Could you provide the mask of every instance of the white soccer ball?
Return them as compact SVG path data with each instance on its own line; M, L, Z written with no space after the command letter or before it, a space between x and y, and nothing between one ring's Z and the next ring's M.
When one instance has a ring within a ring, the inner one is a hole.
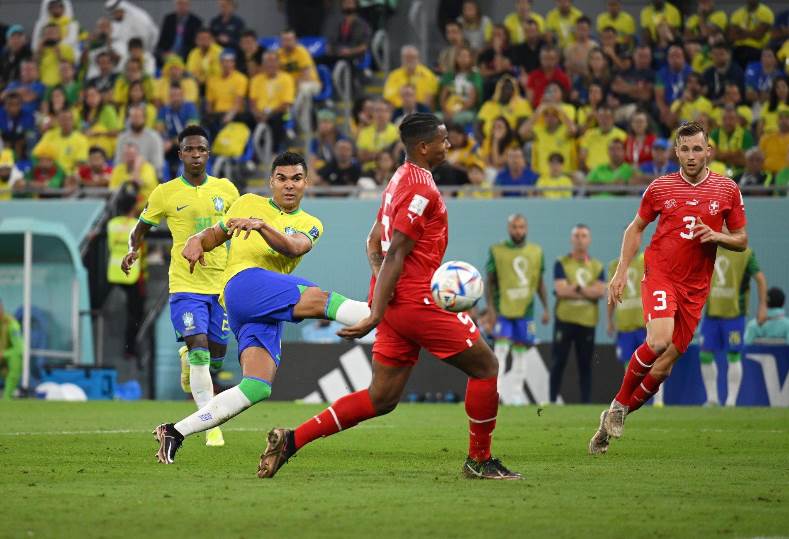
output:
M431 282L431 290L434 301L439 307L452 312L462 312L471 309L483 295L484 285L482 277L478 270L470 264L460 261L448 261L439 267L433 275Z

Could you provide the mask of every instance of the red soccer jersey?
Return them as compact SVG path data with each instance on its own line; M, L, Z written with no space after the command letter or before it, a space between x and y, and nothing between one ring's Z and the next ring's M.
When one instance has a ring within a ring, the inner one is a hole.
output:
M384 254L386 254L394 231L399 231L415 241L415 246L404 261L403 269L396 286L393 302L414 301L422 303L424 298L431 296L430 283L433 274L442 262L448 241L448 224L446 207L434 181L431 172L407 161L398 168L386 187L377 217L383 228L381 243ZM374 278L371 287L371 299L374 285Z
M692 229L700 219L714 230L720 232L725 221L728 230L737 230L747 225L743 200L737 184L730 179L707 170L707 177L695 186L683 178L680 172L669 174L655 179L645 191L638 211L639 217L650 223L660 214L658 225L645 254L645 274L657 273L666 277L678 286L688 289L703 291L708 290L716 256L717 244L710 242L702 244L698 238L693 238Z

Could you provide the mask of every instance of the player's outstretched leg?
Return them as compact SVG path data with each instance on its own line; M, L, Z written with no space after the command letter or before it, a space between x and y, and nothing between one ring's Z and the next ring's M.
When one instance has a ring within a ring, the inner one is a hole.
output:
M369 388L350 394L339 399L322 412L302 424L294 430L275 428L269 434L267 447L261 456L257 474L261 478L272 478L296 451L318 438L330 436L353 427L362 421L389 413L397 406L412 368L410 365L399 367L384 364L374 359L372 380Z
M347 326L353 325L370 315L368 303L350 299L335 291L326 292L315 286L306 286L300 285L301 295L293 307L293 318L297 321L304 319L322 319L335 320Z
M497 376L498 368L496 358L484 340L478 338L469 349L446 359L447 363L463 371L468 377L465 401L465 408L469 422L469 449L468 456L461 470L466 477L478 479L488 479L509 480L522 478L521 474L508 469L496 458L491 455L491 447L492 437L496 424L499 400L497 389Z
M605 430L610 437L617 438L622 437L625 418L630 411L629 404L635 391L643 386L648 374L657 360L671 345L674 328L674 318L658 318L650 321L647 325L647 340L635 350L629 362L619 390L611 404L604 422ZM655 392L659 386L659 382L654 388Z
M160 445L156 455L159 463L170 464L174 461L175 454L187 436L213 428L218 426L255 404L269 398L271 391L271 381L279 365L265 348L254 346L248 346L241 352L241 359L243 378L239 384L215 396L204 406L194 413L178 422L159 425L154 432L156 439ZM278 334L275 339L278 343Z
M655 362L651 370L644 378L640 385L634 391L627 405L628 413L631 413L637 410L647 402L659 389L661 385L668 377L674 364L681 354L673 344Z

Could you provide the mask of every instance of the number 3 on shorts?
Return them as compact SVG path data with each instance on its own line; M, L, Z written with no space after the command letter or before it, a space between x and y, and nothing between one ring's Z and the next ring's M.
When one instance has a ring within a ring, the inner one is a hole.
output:
M653 310L658 311L667 310L667 295L665 291L661 290L657 290L653 292L653 297L657 298L657 304Z

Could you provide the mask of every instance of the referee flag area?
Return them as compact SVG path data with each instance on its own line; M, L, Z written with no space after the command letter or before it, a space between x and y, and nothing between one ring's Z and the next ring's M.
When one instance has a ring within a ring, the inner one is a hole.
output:
M784 537L789 529L789 470L786 451L789 446L789 410L774 408L646 408L627 420L629 428L604 457L586 455L590 424L595 424L600 406L501 407L493 452L526 476L524 481L471 481L460 476L468 427L462 404L403 404L393 413L304 448L271 480L259 480L255 472L267 431L274 426L292 426L321 410L321 406L273 402L254 407L224 426L226 447L206 447L201 436L187 439L174 466L155 465L152 429L163 417L177 417L192 411L192 402L66 403L23 401L0 405L0 490L2 494L0 537L437 537Z

